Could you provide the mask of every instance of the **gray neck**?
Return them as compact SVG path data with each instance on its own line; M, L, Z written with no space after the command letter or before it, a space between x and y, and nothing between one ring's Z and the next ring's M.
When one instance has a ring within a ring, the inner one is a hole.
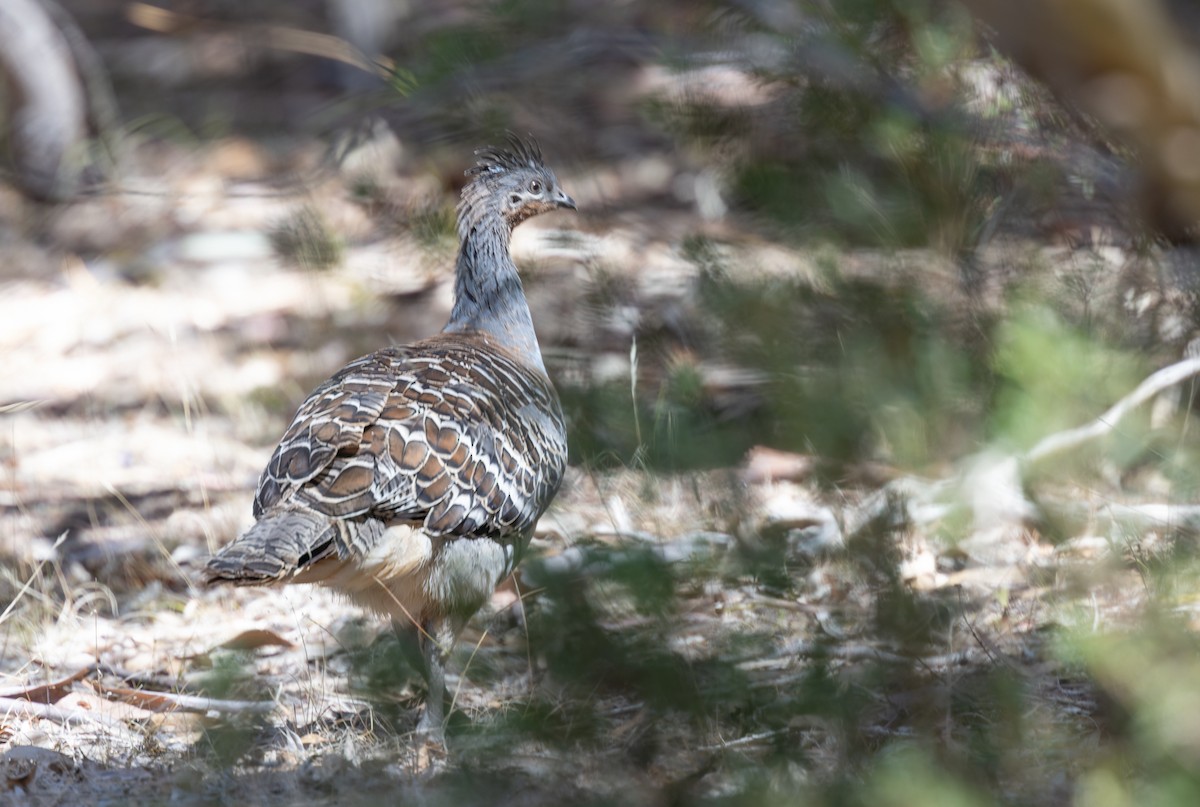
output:
M529 308L518 273L509 253L510 226L501 216L493 212L480 213L465 204L459 210L458 228L461 241L457 263L453 308L444 332L481 331L531 366L545 371Z

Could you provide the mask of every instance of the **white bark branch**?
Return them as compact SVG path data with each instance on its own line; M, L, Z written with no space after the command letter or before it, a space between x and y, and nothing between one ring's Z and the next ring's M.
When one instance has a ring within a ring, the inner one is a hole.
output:
M1115 429L1120 420L1132 410L1164 390L1190 378L1200 374L1200 358L1191 358L1163 368L1152 374L1128 395L1120 400L1092 422L1076 428L1049 435L1041 440L1022 458L1025 464L1031 465L1110 433Z

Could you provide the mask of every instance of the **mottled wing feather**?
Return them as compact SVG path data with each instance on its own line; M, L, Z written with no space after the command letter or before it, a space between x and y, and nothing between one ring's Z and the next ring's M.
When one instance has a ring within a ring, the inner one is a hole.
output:
M566 460L565 431L557 398L542 372L524 366L482 337L440 336L407 348L389 348L354 362L316 390L301 407L264 472L256 502L256 513L291 499L321 513L345 519L363 518L420 523L433 535L511 537L528 535L560 484ZM375 531L345 531L339 554L368 551L372 547L360 544Z
M298 487L309 482L326 470L339 453L356 453L368 426L378 420L395 383L390 363L379 352L361 358L349 364L313 391L300 407L261 475L253 512L256 518L285 498Z

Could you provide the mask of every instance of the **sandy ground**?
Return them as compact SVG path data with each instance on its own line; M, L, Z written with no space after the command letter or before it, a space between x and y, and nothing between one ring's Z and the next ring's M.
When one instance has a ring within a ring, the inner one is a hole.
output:
M448 311L453 242L369 214L337 173L288 189L240 178L269 169L269 159L252 143L232 139L195 153L148 144L141 164L163 168L131 180L141 193L94 198L58 211L36 214L12 196L0 196L6 259L0 278L0 556L6 607L0 614L0 790L6 803L360 803L404 793L431 802L558 804L573 798L661 804L670 792L709 796L736 792L776 742L802 750L811 765L795 781L836 769L849 744L876 744L950 714L952 694L1000 668L1026 680L1045 732L1071 734L1096 717L1091 688L1073 683L1043 651L1040 629L1072 620L1121 620L1139 605L1139 578L1119 561L1123 550L1080 533L1056 549L1019 521L979 539L975 549L954 548L920 526L889 533L879 566L897 570L893 580L929 606L953 611L917 654L875 641L885 581L844 545L871 532L849 526L888 475L832 492L807 484L808 458L761 452L735 468L680 474L575 468L539 529L529 570L475 619L457 649L451 686L458 715L446 759L413 744L421 692L410 676L395 675L383 626L320 589L203 591L195 583L203 557L247 527L256 476L297 401L322 377L368 349L435 331ZM552 369L562 384L629 377L631 324L649 312L687 308L696 270L679 246L688 234L728 235L728 228L679 209L635 210L604 177L563 175L585 214L547 217L520 228L514 243ZM600 623L613 634L649 637L688 664L727 663L751 695L780 703L826 653L846 682L860 680L874 664L896 664L909 672L873 692L851 743L828 716L799 714L783 721L713 711L693 720L647 706L635 687L601 686L586 694L552 674L537 591L571 563L586 572L587 548L651 552L678 572L678 601L661 621L629 606L627 592L595 582ZM323 269L282 260L270 237L303 211L315 211L344 244L338 265ZM726 242L756 272L812 276L812 257L779 245L743 239ZM389 179L378 191L384 213L445 206L444 191L419 174ZM539 705L551 715L588 714L596 724L588 742L515 727ZM623 307L589 308L589 293L599 282L626 288ZM764 553L775 559L782 582L746 572L745 558ZM289 153L293 165L320 165L319 148L299 142ZM1071 584L1107 563L1104 585L1081 594ZM1029 788L1053 779L1056 760L1034 763ZM645 162L628 171L667 183L661 166ZM867 274L878 258L864 253L845 262ZM929 258L927 272L944 277L946 262Z

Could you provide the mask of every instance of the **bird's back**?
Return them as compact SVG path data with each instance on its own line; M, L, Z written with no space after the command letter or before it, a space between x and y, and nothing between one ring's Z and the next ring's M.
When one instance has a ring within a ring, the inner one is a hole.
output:
M327 582L352 593L358 574L382 574L385 578L412 577L410 581L384 580L399 586L423 579L429 597L440 597L427 578L429 567L454 542L491 541L470 551L487 557L492 586L512 569L535 524L559 486L566 461L565 429L558 399L542 369L528 366L481 332L442 334L406 347L387 348L352 362L316 389L301 406L262 474L254 506L257 525L210 561L209 579L246 584L297 581Z

